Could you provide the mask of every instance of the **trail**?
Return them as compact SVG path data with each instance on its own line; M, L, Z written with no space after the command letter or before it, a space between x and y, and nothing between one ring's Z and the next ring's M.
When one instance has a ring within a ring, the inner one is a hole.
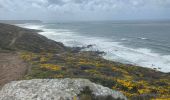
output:
M26 63L22 61L17 53L0 53L0 88L5 84L11 81L18 80L20 79L26 74L28 67Z

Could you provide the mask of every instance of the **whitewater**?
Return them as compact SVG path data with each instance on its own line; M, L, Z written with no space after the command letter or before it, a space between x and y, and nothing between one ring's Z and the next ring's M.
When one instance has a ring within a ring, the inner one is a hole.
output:
M140 43L142 45L139 47L135 47L135 42L129 42L129 43L133 45L124 44L124 43L128 43L132 38L130 37L122 37L116 38L118 37L111 38L107 38L109 37L103 35L103 36L92 35L86 34L87 35L81 34L82 29L81 31L77 31L74 26L73 31L71 28L63 27L65 28L59 27L60 28L52 27L51 27L47 24L19 24L17 25L25 28L41 30L43 31L38 33L42 35L43 35L50 39L54 40L58 42L62 42L64 45L72 47L81 47L89 45L94 45L90 48L84 50L98 51L96 50L103 51L106 53L103 57L106 59L110 60L127 64L131 64L154 69L164 72L170 72L170 53L167 51L169 50L167 45L166 48L165 48L160 46L164 46L164 45L157 43L151 47L149 48L151 42L146 42L151 40L147 39L149 38L139 36L135 38L135 41L139 41L136 43ZM158 52L154 52L154 49L151 48L154 47L154 48L159 47L158 50L160 50L160 51L166 49L167 53ZM55 24L58 25L60 24ZM142 41L147 41L145 42Z

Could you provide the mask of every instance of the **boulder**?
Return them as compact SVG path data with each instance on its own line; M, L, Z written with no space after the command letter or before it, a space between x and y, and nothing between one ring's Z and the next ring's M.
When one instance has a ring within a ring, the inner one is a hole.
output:
M86 79L72 79L66 78L64 79L36 79L30 80L14 81L5 85L0 91L0 100L127 100L127 99L123 94L119 92L97 84L93 83Z

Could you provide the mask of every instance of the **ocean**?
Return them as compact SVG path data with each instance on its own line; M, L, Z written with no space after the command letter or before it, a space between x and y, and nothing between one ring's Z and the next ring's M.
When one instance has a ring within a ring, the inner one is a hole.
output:
M144 21L145 22L140 21L136 22L132 21L105 21L83 22L57 22L53 21L55 22L46 22L39 24L35 24L31 23L27 24L18 24L19 26L32 29L38 29L43 30L43 32L39 32L39 34L43 35L50 39L60 42L61 42L67 46L74 47L80 47L90 45L94 45L90 48L86 49L87 50L97 51L95 50L103 51L107 54L103 56L106 59L115 61L128 64L132 64L150 68L155 68L160 71L165 72L170 72L170 22L162 21L164 22Z

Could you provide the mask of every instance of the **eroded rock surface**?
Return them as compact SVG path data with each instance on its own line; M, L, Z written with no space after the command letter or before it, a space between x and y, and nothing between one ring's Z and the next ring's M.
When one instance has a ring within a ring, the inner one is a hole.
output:
M28 80L18 81L14 81L5 85L0 92L0 100L127 100L125 96L121 93L102 86L91 82L89 80L83 79L71 79L68 78L64 79L38 79Z

